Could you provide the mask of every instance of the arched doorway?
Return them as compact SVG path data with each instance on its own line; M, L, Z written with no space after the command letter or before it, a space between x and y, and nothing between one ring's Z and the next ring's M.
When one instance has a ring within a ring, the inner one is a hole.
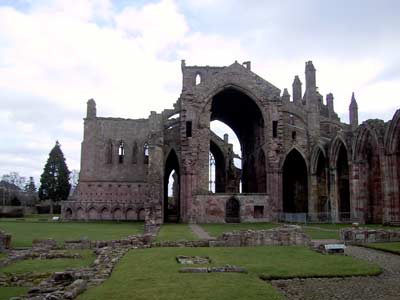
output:
M179 222L180 216L180 180L179 163L178 158L175 151L171 150L168 156L165 164L164 183L164 222Z
M115 208L113 211L112 216L113 214L113 220L118 220L116 221L123 220L123 214L121 209L119 208Z
M283 166L283 212L288 213L308 213L308 176L307 167L304 159L302 155L294 148L286 157Z
M336 165L337 187L337 193L339 216L338 220L343 221L348 221L351 216L350 198L349 179L349 169L347 152L346 148L343 143L340 143Z
M71 208L67 208L65 211L65 218L69 220L72 219L72 210Z
M230 198L226 203L225 219L226 223L239 223L240 221L240 204L238 200L234 198Z
M231 128L239 139L242 155L242 193L258 193L266 188L266 183L262 182L256 178L260 174L266 174L266 164L255 163L257 158L258 152L264 144L264 119L261 110L252 98L235 88L229 87L216 94L212 99L210 111L211 111L210 121L218 120Z

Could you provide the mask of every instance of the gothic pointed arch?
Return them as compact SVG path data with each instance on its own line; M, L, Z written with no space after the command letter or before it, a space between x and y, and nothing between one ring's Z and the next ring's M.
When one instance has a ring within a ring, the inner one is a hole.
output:
M359 181L357 187L357 199L364 215L363 217L366 222L371 223L382 223L383 219L383 197L382 170L383 142L384 122L379 120L368 120L358 127L355 140L353 146L353 157L354 163L358 166L355 170L355 176L359 178Z
M265 137L264 133L265 125L263 110L261 104L252 93L241 87L231 84L227 84L214 90L210 97L206 99L203 111L198 122L203 124L200 126L208 127L209 122L216 120L220 121L230 127L235 133L239 140L242 151L242 191L245 193L259 193L258 188L258 181L254 179L260 171L257 170L256 160L258 159L258 150L265 144ZM205 120L204 116L209 116L209 120Z
M312 192L315 194L314 199L315 199L314 208L315 212L318 213L319 219L323 220L327 218L330 211L330 205L328 199L328 161L325 150L321 145L315 146L311 156L311 175L315 177L315 181Z
M168 154L165 162L164 171L164 222L178 222L180 218L180 169L179 160L176 151L173 149L171 149ZM173 193L169 193L170 190Z
M283 212L288 213L308 213L308 176L307 165L303 155L294 147L286 156L284 160L282 169L283 197Z

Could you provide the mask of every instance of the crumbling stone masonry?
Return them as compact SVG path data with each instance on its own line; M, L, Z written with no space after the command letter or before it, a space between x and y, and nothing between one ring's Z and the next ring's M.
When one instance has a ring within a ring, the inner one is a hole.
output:
M236 62L227 67L189 66L182 60L183 85L181 95L172 109L166 109L161 113L151 112L148 119L127 119L97 117L95 100L88 100L82 147L80 180L74 196L63 204L62 215L64 219L90 220L151 220L152 225L168 222L224 222L288 220L295 215L316 221L332 220L339 222L357 221L363 223L395 223L400 221L400 110L396 111L391 121L371 120L358 124L358 106L353 93L349 108L350 124L342 123L334 109L334 97L330 92L325 98L317 91L316 70L311 60L305 64L305 91L298 75L294 78L291 97L287 89L281 90L251 71L250 61L240 64ZM228 125L236 133L241 145L241 167L237 168L232 161L236 156L227 136L220 138L210 130L210 121L218 120ZM215 160L215 193L209 190L210 152ZM168 197L169 177L174 173L173 197Z

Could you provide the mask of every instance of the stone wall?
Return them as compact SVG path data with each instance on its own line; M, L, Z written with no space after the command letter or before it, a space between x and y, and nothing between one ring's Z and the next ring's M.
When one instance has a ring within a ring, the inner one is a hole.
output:
M197 195L193 203L191 214L191 222L196 223L225 223L227 201L232 198L238 200L240 204L240 222L268 222L276 220L276 208L270 199L268 195L262 194L209 194L207 195Z
M359 228L345 228L340 230L340 234L341 240L345 241L345 243L350 244L356 244L386 242L400 242L400 231L390 230L377 229Z
M303 232L299 226L286 226L288 227L283 227L266 230L260 230L256 231L252 230L248 230L224 233L214 241L210 241L210 247L233 247L274 245L285 246L299 245L308 246L311 244L310 237Z

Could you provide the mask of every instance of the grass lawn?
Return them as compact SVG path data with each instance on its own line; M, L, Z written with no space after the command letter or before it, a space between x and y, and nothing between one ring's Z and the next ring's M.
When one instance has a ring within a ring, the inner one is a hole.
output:
M400 254L400 242L390 242L388 243L372 243L367 245L367 247L380 250L386 251L397 254Z
M0 272L7 273L15 273L19 274L35 272L40 273L46 273L53 272L62 271L69 268L77 268L81 267L88 266L94 261L95 257L93 251L89 250L72 250L69 252L81 254L82 258L76 259L49 259L45 260L35 259L31 259L19 261L6 266L0 270Z
M320 239L338 239L340 238L339 234L339 230L335 230L329 231L311 227L305 227L304 226L303 231L313 239L317 240Z
M18 221L5 221L3 218L0 222L0 229L12 235L11 243L12 247L30 247L33 239L39 239L52 238L60 242L65 240L78 239L84 237L93 240L108 240L121 238L129 235L142 233L143 227L143 223L126 223L104 222L40 222Z
M30 288L20 287L0 287L0 300L8 300L12 297L22 296L23 295L27 293Z
M239 299L266 299L274 300L283 298L271 285L260 279L260 276L269 277L318 276L334 275L339 276L376 274L380 272L379 267L347 256L329 256L320 254L303 247L274 247L213 248L155 248L129 251L117 265L110 278L101 285L90 289L80 296L78 300L94 300L111 299L126 300L131 299L140 300L151 299L176 300L191 299L195 300L208 299L234 300ZM210 257L214 266L221 266L227 264L231 264L243 267L247 270L249 274L225 273L178 273L178 269L185 266L177 263L175 259L176 255L201 255Z
M221 235L225 232L228 232L251 229L254 230L270 229L279 226L279 224L265 223L240 223L236 224L200 224L201 227L211 236L216 237Z
M198 239L196 235L192 232L188 224L168 224L168 223L162 225L156 239L157 242L165 241L184 240L196 240Z

